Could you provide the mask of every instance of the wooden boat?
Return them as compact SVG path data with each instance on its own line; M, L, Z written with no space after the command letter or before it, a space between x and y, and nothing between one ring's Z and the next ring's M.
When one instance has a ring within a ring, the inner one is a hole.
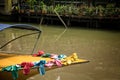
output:
M22 63L24 61L29 62L33 61L31 62L35 61L44 60L48 61L53 59L50 58L34 57L31 55L22 55L8 54L0 53L0 57L4 58L2 59L0 59L0 79L3 80L13 80L13 78L11 74L11 72L6 71L2 71L2 68L6 67L6 66L18 64ZM51 68L45 67L45 71L53 70L54 69L61 68L67 66L78 64L90 62L88 60L80 59L79 58L75 60L70 62L69 60L68 62L66 61L62 62L62 66L60 67L59 67L56 65L52 66ZM31 70L29 74L28 75L24 75L23 72L23 71L21 68L18 72L19 76L16 80L25 80L31 76L36 75L34 74L39 74L38 67L34 67L36 68L31 68ZM71 57L72 56L74 55L72 55L68 57L66 58L70 59ZM25 57L25 61L24 59Z
M25 80L31 76L32 76L39 73L41 71L38 69L42 68L42 67L38 65L39 66L34 66L30 67L30 73L28 75L24 75L23 73L24 69L23 67L20 67L19 70L16 70L19 76L20 77L14 78L14 75L10 74L15 70L12 70L12 68L8 70L8 69L5 68L9 68L7 67L15 65L19 65L23 62L29 62L36 63L36 62L38 63L40 61L46 61L46 63L44 64L43 65L44 69L45 67L45 71L54 70L52 69L61 68L67 66L78 64L89 62L88 60L80 59L78 57L76 53L74 53L71 55L67 57L66 55L66 57L62 57L59 61L61 62L58 62L62 65L60 66L56 65L58 64L53 64L53 65L49 67L50 66L45 66L45 64L47 64L47 62L52 61L58 60L59 59L49 57L45 57L40 55L41 56L37 56L22 54L23 55L19 54L9 54L0 52L0 80ZM34 53L35 47L40 36L41 31L37 28L34 27L30 25L20 24L11 25L5 24L1 24L0 26L0 30L2 30L6 28L9 28L10 27L24 29L35 30L38 32L23 35L16 38L7 42L7 43L0 47L0 49L2 48L11 42L19 38L30 35L34 34L39 33L37 40L34 46L33 51ZM43 53L42 55L44 55Z

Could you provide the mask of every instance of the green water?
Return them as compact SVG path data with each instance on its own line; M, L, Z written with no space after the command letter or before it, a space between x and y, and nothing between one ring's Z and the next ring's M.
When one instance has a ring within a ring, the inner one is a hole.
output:
M31 77L28 79L26 80L120 80L120 39L120 32L118 31L102 30L92 29L74 28L68 28L66 32L58 39L57 39L62 32L63 32L64 28L63 26L54 26L42 25L41 27L37 24L31 24L40 27L42 31L41 37L38 44L36 51L36 52L39 50L43 50L46 52L60 54L64 54L69 55L75 52L78 54L79 58L81 58L86 59L90 61L89 63L75 65L57 69L46 72L47 73L43 76L38 75L40 74ZM23 40L24 46L22 44L22 46L27 48L24 49L30 49L28 47L32 44L29 43L29 46L27 45L28 43ZM32 38L26 38L26 40L28 39L32 40ZM17 41L16 43L18 43Z

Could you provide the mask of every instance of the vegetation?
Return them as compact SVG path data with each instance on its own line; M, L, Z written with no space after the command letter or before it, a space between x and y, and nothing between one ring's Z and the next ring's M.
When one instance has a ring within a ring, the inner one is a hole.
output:
M36 0L27 0L28 6L31 8L29 9L34 9L34 11L40 12L37 14L54 14L54 9L61 15L70 15L85 16L89 16L94 17L98 16L99 17L103 17L120 16L120 9L119 7L115 7L115 4L113 3L108 4L105 6L100 5L94 6L89 6L86 4L79 5L69 4L61 4L53 5L53 2L52 5L50 5L51 1L48 6L46 3L45 5L44 0L40 1L39 0L38 4Z

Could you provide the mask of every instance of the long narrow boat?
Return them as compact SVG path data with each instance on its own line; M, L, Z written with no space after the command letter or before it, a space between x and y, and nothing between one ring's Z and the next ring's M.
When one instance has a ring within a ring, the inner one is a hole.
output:
M45 73L45 71L54 70L52 69L61 68L67 66L78 64L89 62L88 60L80 59L78 57L76 53L71 54L73 55L68 56L61 54L60 55L56 54L50 54L44 53L42 50L41 53L37 54L28 55L24 54L10 54L9 52L9 54L1 52L0 55L0 80L25 80L31 76L32 76L39 73L42 75L46 74ZM0 31L1 31L7 28L17 28L31 30L35 30L36 32L23 35L17 37L9 41L0 47L0 49L1 49L5 46L9 44L11 42L22 37L34 34L37 34L38 32L38 37L36 41L33 49L32 52L33 53L36 47L36 45L40 36L41 31L37 28L30 25L22 24L16 24L12 25L6 24L0 24Z

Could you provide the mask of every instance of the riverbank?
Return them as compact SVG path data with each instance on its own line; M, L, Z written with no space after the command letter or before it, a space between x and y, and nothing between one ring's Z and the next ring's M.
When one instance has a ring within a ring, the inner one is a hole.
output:
M107 29L120 29L120 24L119 26L120 20L120 18L118 17L90 17L90 16L88 17L84 16L86 17L82 16L83 17L79 16L69 16L65 15L67 16L61 16L61 17L66 24L67 26L71 27L75 26L79 27L84 26L84 28L100 28L104 29L102 28ZM19 15L17 14L13 14L15 15L0 15L0 21L7 22L15 22L30 23L35 23L39 24L42 23L40 24L53 25L63 25L61 21L60 20L57 15L43 14L45 15L27 15L23 14Z

